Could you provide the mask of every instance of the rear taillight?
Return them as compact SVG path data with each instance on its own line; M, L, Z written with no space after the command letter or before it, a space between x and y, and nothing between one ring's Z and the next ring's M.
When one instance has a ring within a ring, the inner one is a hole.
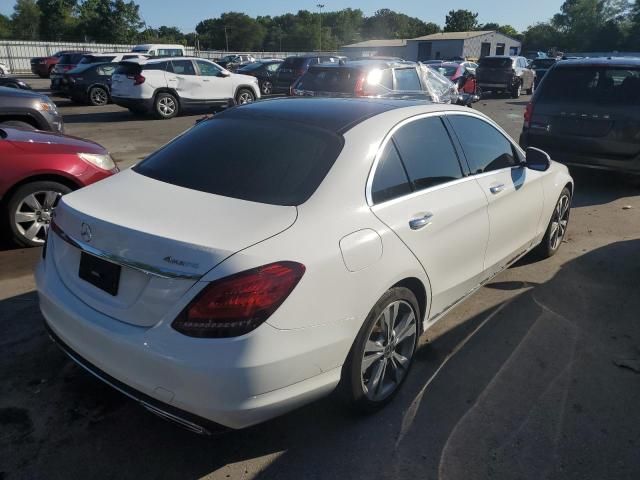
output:
M533 115L533 103L529 102L526 106L524 114L524 128L529 128Z
M361 76L356 82L355 88L354 89L354 93L356 97L360 97L365 96L364 83L365 85L365 76Z
M134 85L140 85L144 83L146 79L143 75L139 74L137 74L133 77L134 81Z
M252 331L268 319L271 314L283 303L301 279L305 271L304 265L294 262L283 261L269 264L226 277L211 283L189 304L173 322L172 328L188 336L203 338L220 338L240 336Z

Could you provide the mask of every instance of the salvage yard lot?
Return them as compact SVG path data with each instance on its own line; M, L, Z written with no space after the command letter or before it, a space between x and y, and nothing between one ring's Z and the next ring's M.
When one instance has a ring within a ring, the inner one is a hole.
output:
M494 279L422 337L416 363L402 391L386 409L370 417L357 417L344 410L338 397L325 399L265 424L213 438L199 437L157 418L71 363L49 340L43 328L31 272L40 255L39 249L23 250L6 246L0 253L0 479L34 478L61 479L110 478L266 478L287 479L380 478L397 479L556 478L569 479L640 478L640 293L640 189L617 175L595 171L575 172L576 190L567 241L557 255L540 263L528 257ZM99 142L110 150L122 169L129 166L195 123L197 114L164 121L134 117L118 106L84 107L60 100L67 133ZM486 99L475 105L517 139L527 98L517 99ZM34 87L46 89L46 81L33 80Z

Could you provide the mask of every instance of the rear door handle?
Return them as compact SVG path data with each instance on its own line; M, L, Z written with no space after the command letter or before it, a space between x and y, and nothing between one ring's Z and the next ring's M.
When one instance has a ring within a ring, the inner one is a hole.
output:
M490 191L492 194L496 194L499 193L504 190L505 186L504 184L498 184L490 187Z
M430 224L433 214L429 212L416 217L409 220L409 225L412 230L418 230L425 227Z

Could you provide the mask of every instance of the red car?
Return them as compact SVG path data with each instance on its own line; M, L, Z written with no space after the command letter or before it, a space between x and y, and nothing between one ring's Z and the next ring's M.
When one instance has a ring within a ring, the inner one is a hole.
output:
M3 222L16 242L23 246L38 246L43 245L51 219L52 212L61 196L72 191L112 175L119 171L106 149L98 144L77 138L49 132L24 130L13 128L1 127L0 132L0 209Z
M42 78L48 78L56 64L60 61L60 59L64 54L75 53L88 53L86 52L77 51L71 50L66 50L57 52L53 55L46 57L39 57L31 58L30 63L32 73Z

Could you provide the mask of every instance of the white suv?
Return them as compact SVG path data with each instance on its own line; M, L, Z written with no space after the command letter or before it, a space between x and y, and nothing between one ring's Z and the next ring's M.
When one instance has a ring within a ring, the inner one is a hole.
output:
M112 98L114 103L127 108L134 113L153 112L158 118L165 119L172 118L185 109L228 104L232 99L238 104L249 103L261 97L257 78L250 76L231 73L213 62L196 58L176 57L121 62L112 77Z

